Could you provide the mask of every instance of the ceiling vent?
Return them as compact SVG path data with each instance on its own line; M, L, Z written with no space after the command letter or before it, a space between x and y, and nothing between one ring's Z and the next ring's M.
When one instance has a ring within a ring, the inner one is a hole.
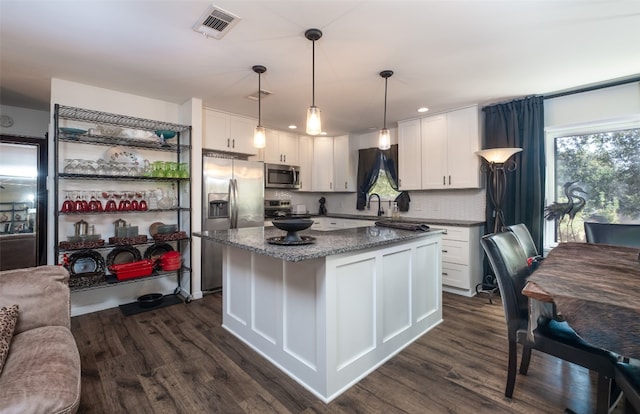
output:
M237 16L229 12L214 5L211 5L201 16L193 27L194 31L201 33L207 37L212 37L218 39L220 39L226 35L241 19Z
M249 99L254 101L258 101L258 91L256 91L256 92L246 97ZM260 92L262 94L262 98L265 98L271 95L273 93L264 89L261 89Z

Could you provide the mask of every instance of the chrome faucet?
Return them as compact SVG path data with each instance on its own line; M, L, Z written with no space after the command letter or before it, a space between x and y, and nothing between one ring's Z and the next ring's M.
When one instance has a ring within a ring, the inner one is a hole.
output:
M367 209L370 209L370 206L371 198L375 196L378 198L378 207L377 216L381 216L384 215L384 211L382 208L380 196L376 193L371 193L368 200Z

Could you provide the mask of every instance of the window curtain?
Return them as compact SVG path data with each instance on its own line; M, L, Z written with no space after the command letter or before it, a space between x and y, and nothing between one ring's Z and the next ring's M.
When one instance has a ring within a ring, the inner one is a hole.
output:
M356 210L364 210L367 203L367 195L369 191L374 185L378 177L381 161L382 153L376 148L359 149L357 180L357 201Z
M357 201L356 210L364 210L367 203L367 194L374 185L377 180L380 170L381 164L386 170L390 185L397 190L398 188L397 168L398 156L398 145L396 144L387 150L380 150L376 148L359 149L357 184Z
M391 148L387 150L381 150L382 156L382 160L384 167L387 172L387 176L390 184L393 189L397 191L398 189L398 171L397 167L398 163L398 145L396 144L391 146Z
M505 225L524 223L528 228L537 247L539 252L542 252L543 242L543 221L545 170L544 135L544 120L543 97L539 96L532 96L520 100L484 107L485 117L485 143L484 148L517 147L524 149L521 153L515 154L513 159L518 163L515 171L507 173L507 182L503 207L505 219ZM485 233L494 227L493 209L487 192L486 226Z

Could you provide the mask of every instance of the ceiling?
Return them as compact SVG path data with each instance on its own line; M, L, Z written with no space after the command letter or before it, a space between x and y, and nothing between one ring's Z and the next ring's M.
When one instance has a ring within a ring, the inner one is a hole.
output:
M52 77L182 104L193 97L202 99L206 107L257 118L257 102L246 98L258 90L258 78L250 68L258 63L267 67L261 86L272 94L262 99L262 125L283 130L295 123L303 134L306 108L311 104L312 42L303 37L306 29L319 27L324 35L315 44L315 103L323 113L323 129L330 135L379 129L383 124L384 81L378 73L389 68L396 73L388 80L387 124L418 116L417 107L426 106L434 113L477 103L481 105L534 94L544 94L640 74L640 1L427 1L383 0L371 1L330 1L326 0L262 1L229 0L189 1L0 0L0 104L48 111ZM221 39L207 38L191 29L211 3L242 19Z

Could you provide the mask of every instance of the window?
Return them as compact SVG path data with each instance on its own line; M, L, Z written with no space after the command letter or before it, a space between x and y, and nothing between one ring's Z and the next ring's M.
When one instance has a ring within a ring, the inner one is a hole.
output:
M393 189L389 181L384 163L380 160L380 168L378 173L378 177L374 185L371 189L367 195L368 196L373 193L378 194L382 200L393 200L401 193Z
M545 247L551 247L559 242L572 241L585 241L583 221L592 221L614 223L640 223L640 119L634 119L622 122L594 124L572 128L551 130L547 131L546 142L547 172L546 195Z

